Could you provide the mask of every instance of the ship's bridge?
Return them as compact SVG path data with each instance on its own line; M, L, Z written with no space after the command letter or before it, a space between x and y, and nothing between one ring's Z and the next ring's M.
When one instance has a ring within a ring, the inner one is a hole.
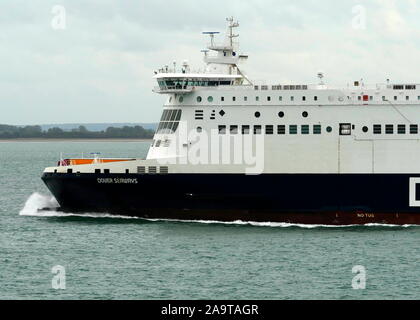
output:
M164 94L176 93L181 94L186 94L198 89L209 87L213 87L235 85L241 85L243 82L243 75L214 74L198 73L159 73L154 77L157 81L159 86L154 88L154 92Z
M249 56L239 53L239 43L232 40L239 36L233 33L233 29L238 27L240 23L234 22L233 18L228 18L228 28L225 42L219 45L214 42L214 36L220 32L203 32L203 34L210 35L211 43L208 45L206 50L201 50L204 54L205 70L193 72L186 60L183 62L181 71L176 69L176 62L173 62L173 68L167 65L155 72L154 79L158 81L158 86L154 88L153 92L164 94L187 94L195 90L208 87L212 88L220 86L227 86L231 85L240 86L246 81L252 84L239 67L238 64L245 62Z

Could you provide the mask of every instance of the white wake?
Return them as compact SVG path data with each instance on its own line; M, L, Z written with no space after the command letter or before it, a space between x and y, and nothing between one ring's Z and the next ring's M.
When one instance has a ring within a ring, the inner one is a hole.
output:
M186 223L230 225L263 227L278 228L290 228L295 227L307 229L324 228L338 228L361 227L411 227L414 225L400 225L378 224L354 225L344 225L340 226L315 224L298 224L274 222L261 222L243 221L239 220L230 222L203 220L190 220L168 219L150 219L130 216L114 215L103 213L65 213L51 210L60 206L54 197L50 195L43 195L35 191L27 200L23 208L19 214L23 216L46 217L68 217L75 216L79 217L100 218L132 219L149 221L154 222L167 222Z

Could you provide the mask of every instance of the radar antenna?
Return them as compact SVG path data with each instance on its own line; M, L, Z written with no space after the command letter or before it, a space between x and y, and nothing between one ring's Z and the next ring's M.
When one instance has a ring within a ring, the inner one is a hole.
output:
M206 32L202 32L202 34L206 34L210 36L211 41L211 45L213 48L214 44L214 36L215 34L219 34L221 32L208 31L204 31Z

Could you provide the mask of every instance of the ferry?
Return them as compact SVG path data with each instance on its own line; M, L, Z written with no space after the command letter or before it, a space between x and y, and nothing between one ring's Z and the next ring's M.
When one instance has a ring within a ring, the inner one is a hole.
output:
M218 42L218 32L204 32L210 39L204 54L204 66L201 70L192 68L187 61L165 65L153 72L157 85L152 91L164 98L162 115L146 158L108 159L96 156L91 159L61 159L57 165L44 169L42 179L64 212L81 213L95 212L155 219L220 221L279 222L299 224L346 225L382 224L405 225L420 224L420 85L411 83L394 83L387 79L382 83L370 85L360 79L341 86L327 84L322 72L317 73L314 84L272 83L256 82L249 78L242 66L249 56L240 51L237 30L239 23L229 17L225 38Z

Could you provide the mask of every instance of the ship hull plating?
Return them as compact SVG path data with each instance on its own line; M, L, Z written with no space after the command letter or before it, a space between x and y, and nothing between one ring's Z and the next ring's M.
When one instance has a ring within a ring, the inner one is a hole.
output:
M398 174L273 174L251 175L229 174L177 174L155 175L119 174L64 174L44 173L42 179L60 204L62 211L75 213L94 212L157 219L229 221L281 222L304 224L345 225L376 223L402 225L411 224L420 224L420 175Z

